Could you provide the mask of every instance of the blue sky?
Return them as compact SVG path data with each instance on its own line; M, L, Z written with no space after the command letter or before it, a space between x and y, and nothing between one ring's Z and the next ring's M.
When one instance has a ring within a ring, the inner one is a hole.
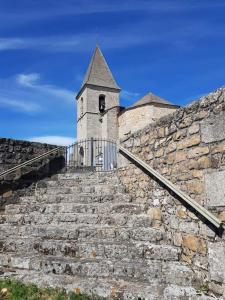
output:
M225 81L225 0L129 0L118 1L94 0L67 0L61 1L39 0L0 0L0 136L21 139L25 139L55 143L69 143L76 138L75 103L75 95L79 88L96 43L100 44L102 50L118 84L122 87L121 104L126 107L150 91L176 104L184 105L224 85Z

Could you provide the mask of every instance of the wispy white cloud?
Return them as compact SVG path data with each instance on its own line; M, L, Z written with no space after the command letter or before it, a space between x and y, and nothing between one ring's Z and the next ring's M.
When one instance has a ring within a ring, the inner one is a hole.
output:
M96 43L96 33L89 33L87 34L70 35L58 36L50 36L33 38L29 37L23 38L18 37L0 38L0 51L13 50L35 50L49 52L82 52L92 48ZM105 33L100 33L101 39L101 44L103 44L105 49L109 49L122 48L142 44L148 42L149 38L142 36L136 36L135 39L133 34L128 32L122 32L119 36L117 32L111 33Z
M17 83L22 86L37 90L42 93L49 94L65 101L71 102L73 101L76 93L69 90L57 87L53 85L45 84L40 83L40 78L41 78L40 74L36 73L31 73L29 74L18 74L16 77Z
M14 110L29 114L39 113L48 110L54 104L58 102L58 106L68 103L68 104L72 104L74 100L75 93L67 89L64 89L57 86L42 83L40 73L32 73L24 74L22 73L6 79L0 79L0 106L7 108L11 110Z
M121 98L125 100L129 100L132 101L136 99L140 96L140 94L136 92L126 91L128 90L122 90L121 93Z
M125 23L119 27L115 26L113 30L107 30L103 27L98 32L99 40L104 49L120 49L143 45L154 45L158 43L162 43L177 48L181 47L190 49L192 45L198 43L203 39L207 39L211 37L215 38L216 36L221 38L224 36L224 32L220 26L215 24L212 29L211 23L206 23L201 20L187 21L182 23L182 26L177 20L177 27L176 24L176 20L174 20L174 26L168 25L168 31L163 27L158 26L158 22L154 22L150 19L146 18L140 21L132 23ZM93 29L87 32L69 35L58 35L34 37L8 37L0 38L0 51L13 50L31 50L49 52L83 52L92 48L96 43L96 33ZM147 28L151 28L151 34L145 29Z
M1 21L7 26L12 26L13 24L17 24L29 22L33 22L41 20L65 16L87 15L91 14L102 13L125 12L134 11L140 11L152 13L165 13L183 12L218 8L224 8L225 4L224 1L194 1L190 0L186 1L174 0L138 0L120 1L116 0L107 2L103 0L94 1L92 0L78 1L64 1L56 2L53 6L51 1L44 1L44 7L40 3L38 6L32 5L28 5L22 2L16 14L12 4L7 10L2 9L0 13Z
M67 146L73 144L75 142L75 138L71 137L63 136L39 136L37 137L25 138L25 139L33 142L37 142L50 144L62 146Z
M16 76L17 80L18 83L25 86L32 87L36 82L40 80L40 74L36 73L31 73L29 74L19 74Z
M10 99L6 97L2 97L0 94L0 107L6 107L14 109L12 110L22 111L28 113L34 113L39 112L42 110L41 106L35 103L27 101L21 100Z

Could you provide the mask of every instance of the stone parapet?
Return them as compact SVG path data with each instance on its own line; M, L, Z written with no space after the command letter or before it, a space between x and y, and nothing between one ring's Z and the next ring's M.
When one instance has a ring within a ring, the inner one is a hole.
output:
M121 140L121 144L127 149L147 163L157 171L171 181L192 198L209 210L225 223L225 91L223 87L183 108L179 109L174 113L162 118L139 131L132 134L125 139ZM135 202L146 204L149 208L149 214L154 217L154 226L163 229L172 246L177 245L181 250L180 260L187 263L198 274L202 277L202 288L206 288L215 294L222 295L224 291L225 277L225 239L224 235L219 236L203 222L187 207L172 195L160 184L133 164L127 161L125 165L118 170L120 179Z
M23 193L29 193L29 189L28 187L32 188L32 184L41 178L52 175L63 168L65 163L63 155L63 146L61 151L58 153L52 154L48 157L40 160L14 172L0 179L0 200L1 206L11 201L15 202L18 197ZM57 147L58 146L53 145L31 142L27 141L10 139L4 138L0 138L0 173L28 161Z

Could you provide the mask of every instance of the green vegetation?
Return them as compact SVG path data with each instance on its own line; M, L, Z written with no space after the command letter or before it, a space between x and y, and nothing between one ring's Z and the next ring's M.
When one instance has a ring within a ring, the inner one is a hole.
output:
M88 297L90 296L80 294L78 289L77 288L75 292L70 292L68 295L64 290L60 289L55 289L51 288L41 289L36 286L37 285L31 284L27 284L27 285L16 281L8 280L0 280L0 300L89 300L93 299L97 300L97 298L95 297Z

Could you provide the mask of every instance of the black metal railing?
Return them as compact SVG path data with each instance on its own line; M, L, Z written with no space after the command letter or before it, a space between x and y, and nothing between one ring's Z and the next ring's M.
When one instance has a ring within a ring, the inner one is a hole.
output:
M108 171L117 169L117 145L115 141L107 140L106 139L90 138L91 139L82 140L77 142L72 145L67 147L65 155L67 168L79 170Z

